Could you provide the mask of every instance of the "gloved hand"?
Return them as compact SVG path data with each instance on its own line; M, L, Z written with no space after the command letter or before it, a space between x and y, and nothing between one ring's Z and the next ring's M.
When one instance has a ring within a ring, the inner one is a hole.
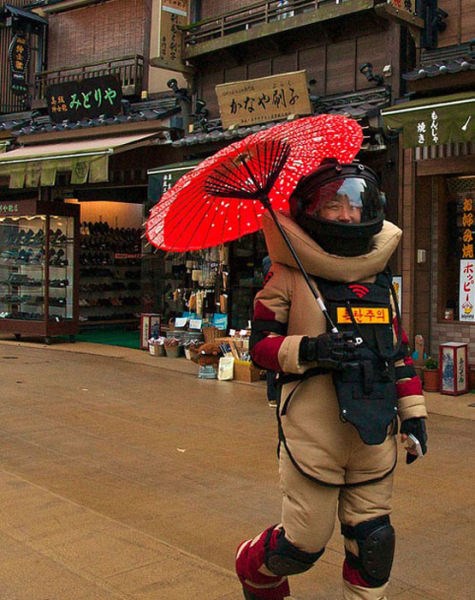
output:
M408 439L408 435L411 434L419 441L421 448L422 454L426 454L427 450L427 439L428 439L425 421L425 418L421 417L406 419L408 420L402 421L400 430L401 434L401 441L404 442ZM416 450L411 451L409 449L406 455L406 463L410 464L415 461L418 457Z
M316 361L318 367L333 370L341 369L344 362L355 361L358 357L354 336L350 333L325 333L315 337L303 337L299 349L299 362L311 362Z

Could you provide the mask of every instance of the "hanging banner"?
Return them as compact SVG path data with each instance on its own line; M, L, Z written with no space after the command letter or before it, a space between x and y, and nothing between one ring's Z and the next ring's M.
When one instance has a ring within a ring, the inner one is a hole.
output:
M475 321L475 259L460 260L460 272L459 295L459 320L473 322Z
M474 122L475 110L475 95L472 91L443 97L416 100L391 106L381 111L382 117L387 128L403 131L403 144L405 148L418 147L463 142L472 142L475 138Z

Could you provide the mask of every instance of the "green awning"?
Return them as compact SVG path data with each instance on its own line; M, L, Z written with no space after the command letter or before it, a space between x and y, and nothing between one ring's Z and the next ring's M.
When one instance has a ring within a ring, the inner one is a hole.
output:
M459 142L467 142L474 141L475 101L475 92L467 92L458 94L417 100L392 106L382 110L381 112L385 126L389 129L401 131L403 135L403 147L410 148Z
M151 143L157 133L138 134L109 137L25 146L16 149L1 153L0 158L0 176L8 176L10 180L9 188L15 188L45 186L54 186L57 172L62 171L71 171L71 184L98 183L108 181L108 160L111 155L141 147Z

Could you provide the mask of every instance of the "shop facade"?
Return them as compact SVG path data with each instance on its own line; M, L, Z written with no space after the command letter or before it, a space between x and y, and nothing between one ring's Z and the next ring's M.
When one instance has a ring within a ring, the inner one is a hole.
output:
M144 252L144 268L147 272L143 279L150 287L145 294L156 299L156 309L162 316L165 323L177 316L189 319L198 319L207 324L213 325L224 332L230 329L238 330L247 329L252 316L253 297L263 283L262 261L266 253L264 239L261 231L226 244L197 251L182 253L157 251L150 248ZM149 170L148 204L150 208L159 201L162 195L182 176L200 163L199 158L179 163L167 165Z
M165 160L170 135L169 121L165 119L158 124L139 124L138 130L124 127L113 134L105 128L94 137L84 132L29 136L20 147L3 153L0 157L0 179L2 188L0 248L1 252L0 332L12 333L17 336L40 335L48 341L54 336L73 336L85 327L119 325L137 327L142 312L146 309L142 288L142 238L147 189L147 166Z
M475 364L475 141L473 122L475 115L475 96L473 92L464 92L457 94L424 98L396 105L382 111L385 122L390 129L401 133L401 212L404 216L403 228L405 233L402 248L403 315L411 336L423 335L426 353L437 358L440 345L450 342L467 344L468 361L471 365Z

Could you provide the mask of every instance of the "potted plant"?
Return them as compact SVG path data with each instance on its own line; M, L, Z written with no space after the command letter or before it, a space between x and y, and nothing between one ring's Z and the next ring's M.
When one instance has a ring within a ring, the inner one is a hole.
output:
M423 387L425 391L430 392L435 392L439 391L440 382L439 371L439 367L437 359L430 356L425 360L423 371Z

